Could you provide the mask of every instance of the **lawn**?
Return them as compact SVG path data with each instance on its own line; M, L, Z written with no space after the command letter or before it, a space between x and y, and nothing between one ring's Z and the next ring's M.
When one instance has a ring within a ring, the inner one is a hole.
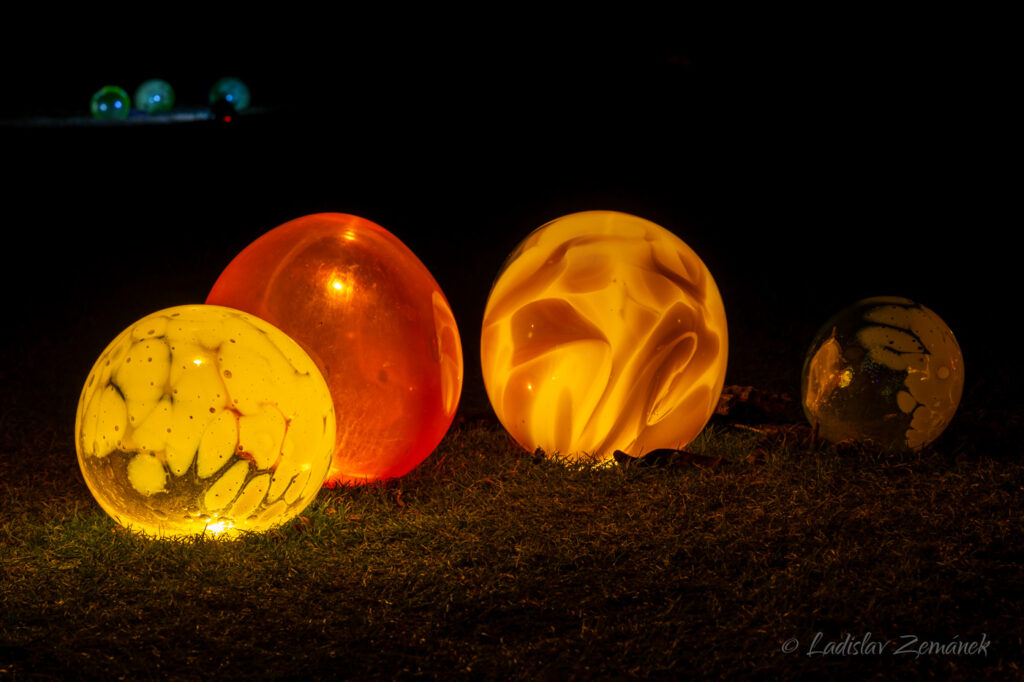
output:
M69 427L47 432L5 419L0 494L0 676L15 679L263 679L306 678L405 679L585 679L765 677L917 677L1005 679L1021 676L1024 537L1018 516L1024 497L1024 469L1014 451L990 451L983 433L992 414L967 412L930 450L908 456L814 442L806 426L752 420L780 416L734 406L730 415L718 415L690 449L697 456L601 467L566 463L520 450L486 414L463 414L433 456L404 479L358 488L325 489L301 517L274 531L233 540L150 541L115 525L94 503L78 472Z

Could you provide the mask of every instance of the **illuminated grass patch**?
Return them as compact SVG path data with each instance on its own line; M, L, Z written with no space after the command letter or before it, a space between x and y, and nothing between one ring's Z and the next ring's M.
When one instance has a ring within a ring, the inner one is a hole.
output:
M756 672L784 678L841 669L865 676L927 673L962 678L1004 676L1018 670L1024 628L1019 618L1024 542L1018 517L1024 497L1024 468L1017 459L983 454L945 440L949 450L898 456L820 446L719 423L693 444L695 450L721 459L719 466L603 467L558 463L523 452L495 427L456 428L423 465L401 481L323 491L305 515L276 531L230 540L148 541L117 529L70 473L76 462L60 439L23 442L43 449L43 464L32 468L4 452L0 493L0 672L15 676L80 674L98 677L259 678L299 677L533 679L716 676ZM806 656L818 632L831 641L870 632L876 640L911 635L938 640L990 638L987 656ZM788 655L781 648L794 637L804 649Z

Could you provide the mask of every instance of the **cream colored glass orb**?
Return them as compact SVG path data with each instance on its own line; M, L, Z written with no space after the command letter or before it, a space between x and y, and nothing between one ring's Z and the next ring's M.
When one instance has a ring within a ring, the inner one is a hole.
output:
M851 440L899 451L919 450L935 440L951 422L960 402L964 384L964 366L961 350L952 331L939 316L927 307L901 297L878 297L862 300L837 313L820 328L807 353L802 373L802 401L806 417L824 439L834 442Z
M590 211L571 214L547 223L527 237L508 258L491 291L484 315L481 343L482 370L488 396L500 421L522 446L572 458L606 460L618 449L636 457L658 448L683 448L699 434L716 408L725 378L728 342L725 311L718 288L705 264L680 238L651 221L616 211Z
M76 419L76 449L85 482L102 508L120 524L153 536L175 537L201 533L217 535L266 530L297 515L313 500L325 480L332 459L336 428L332 400L324 379L313 361L295 341L267 322L237 310L211 305L188 305L161 310L138 321L114 339L94 364L80 397Z

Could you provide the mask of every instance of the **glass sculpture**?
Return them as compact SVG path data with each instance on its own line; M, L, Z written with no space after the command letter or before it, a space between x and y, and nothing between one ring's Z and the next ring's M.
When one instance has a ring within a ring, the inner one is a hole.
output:
M820 436L831 442L849 440L874 443L880 447L903 451L920 449L938 437L952 420L960 401L964 382L964 368L961 350L952 332L939 316L924 306L904 298L879 297L862 300L841 311L822 326L811 345L803 366L801 387L803 407L808 421L816 427Z
M682 448L696 437L715 410L724 382L727 358L727 326L723 302L711 273L695 252L673 233L648 220L614 211L586 211L555 219L530 234L510 255L494 283L485 310L481 340L482 371L488 396L500 421L523 448L570 457L606 461L617 449L635 457L658 448Z
M354 215L327 213L302 217L284 224L261 236L236 256L214 284L206 302L239 308L272 322L303 345L320 367L333 395L337 421L338 443L327 484L354 484L402 476L418 465L436 448L453 421L462 388L463 364L459 333L449 303L427 268L398 238L379 225Z
M329 470L335 439L335 421L329 389L315 364L296 342L267 322L245 313L217 306L192 305L166 309L144 317L117 336L96 361L82 391L76 415L75 438L79 463L86 483L101 507L120 524L151 536L176 537L202 533L217 535L267 530L299 514L317 495Z

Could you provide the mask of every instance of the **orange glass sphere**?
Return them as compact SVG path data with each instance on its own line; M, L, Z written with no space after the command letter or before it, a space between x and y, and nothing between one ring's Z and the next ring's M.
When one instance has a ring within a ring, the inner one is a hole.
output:
M673 233L640 217L613 211L587 211L563 216L535 230L510 255L494 284L485 309L481 339L481 361L485 387L496 414L514 439L530 451L536 448L572 459L609 460L616 449L637 457L657 448L682 448L697 436L714 412L725 381L728 345L727 325L722 298L709 270L693 250Z
M215 282L206 303L238 308L269 321L300 343L317 363L326 380L334 402L337 421L337 445L326 485L361 483L402 476L418 465L435 449L451 425L461 392L463 376L461 341L449 303L428 269L397 237L375 223L353 215L326 213L297 218L264 234L236 256Z

